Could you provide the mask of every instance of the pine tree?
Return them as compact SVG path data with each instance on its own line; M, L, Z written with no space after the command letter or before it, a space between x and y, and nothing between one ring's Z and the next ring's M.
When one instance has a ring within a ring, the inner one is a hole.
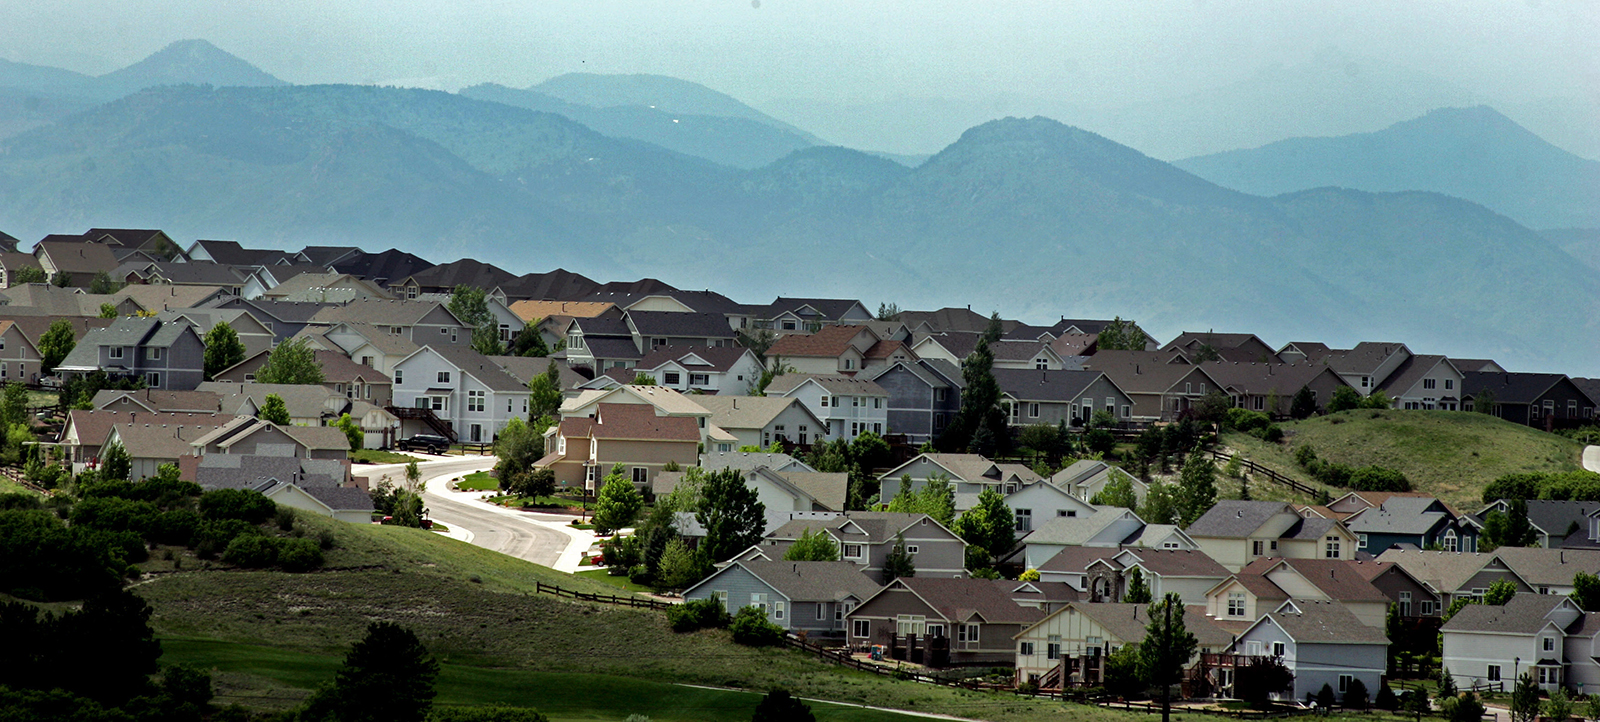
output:
M1215 465L1197 448L1191 452L1182 469L1179 490L1179 510L1180 524L1186 527L1194 522L1215 504L1217 497L1217 490L1215 484Z
M906 549L903 534L897 534L896 542L885 560L883 575L885 583L897 578L909 578L915 576L915 566L912 558Z
M594 524L597 528L612 531L630 527L637 518L644 504L644 499L631 480L625 477L626 469L619 462L605 478L604 483L598 492L593 519Z
M428 718L435 692L434 686L439 670L438 663L410 630L390 622L370 623L365 638L354 645L337 674L332 688L321 695L320 704L329 707L334 717L342 722L421 721ZM319 700L313 700L308 706L319 706Z
M1186 628L1182 599L1175 593L1168 593L1159 601L1149 607L1145 638L1140 644L1139 669L1145 682L1160 690L1163 722L1170 722L1171 694L1172 686L1181 683L1183 671L1197 649L1197 639Z
M1152 600L1151 591L1140 568L1136 567L1131 570L1128 577L1126 591L1122 602L1132 604L1149 604Z

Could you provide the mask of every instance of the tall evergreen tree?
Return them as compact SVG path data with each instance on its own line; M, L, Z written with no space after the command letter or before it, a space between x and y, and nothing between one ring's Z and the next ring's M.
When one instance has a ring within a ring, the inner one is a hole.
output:
M1132 604L1149 604L1152 600L1151 591L1140 569L1136 566L1129 574L1126 590L1122 602Z
M1179 508L1180 524L1185 527L1194 522L1215 504L1217 497L1217 490L1215 484L1215 465L1197 449L1189 454L1181 473L1179 489Z
M1167 593L1163 599L1149 606L1145 639L1140 644L1140 673L1148 684L1160 690L1163 722L1170 722L1171 688L1181 682L1183 670L1197 649L1197 639L1186 628L1183 602L1177 593Z
M319 693L308 703L308 711L325 711L311 719L345 722L421 722L429 717L435 693L434 685L440 666L412 631L391 622L372 622L368 627L366 636L352 647L339 671L331 688Z
M903 534L897 534L896 542L885 560L883 573L885 582L904 577L909 578L915 576L915 568L913 559L908 552L904 541Z
M702 489L702 503L696 513L696 520L706 532L700 547L712 562L721 562L757 543L762 537L765 524L765 508L753 488L747 485L742 471L729 468L707 474Z

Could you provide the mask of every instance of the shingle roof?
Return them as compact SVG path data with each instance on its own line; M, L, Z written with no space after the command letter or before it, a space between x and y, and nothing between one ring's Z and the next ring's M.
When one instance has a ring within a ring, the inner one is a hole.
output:
M97 409L126 410L145 406L157 412L170 413L211 413L219 411L221 394L202 391L183 391L152 389L146 388L132 391L103 389L97 392L90 403Z
M845 510L848 494L848 474L843 472L832 473L826 472L802 471L797 469L772 472L807 494L828 509L840 511Z
M534 378L544 374L551 362L557 365L561 388L566 389L574 388L585 381L584 377L572 370L568 364L562 361L545 357L500 356L487 356L490 360L501 367L504 371L524 384L530 384Z
M628 317L641 336L673 336L733 339L737 336L729 323L727 316L719 313L690 313L655 311L635 311L627 312Z
M239 273L231 266L208 262L158 263L143 264L145 277L157 276L170 284L201 285L228 287L238 286L244 283Z
M392 248L375 254L362 252L333 262L336 270L383 283L395 282L414 275L433 267L433 263L415 255Z
M1036 340L1003 340L990 344L989 348L996 361L1023 361L1035 359L1048 346L1048 342ZM914 343L920 343L925 339L930 339L944 348L957 359L964 359L972 354L983 334L950 331L932 334L923 334L914 339Z
M1095 547L1067 546L1038 567L1039 572L1080 573L1085 571L1090 564L1098 560L1105 560L1109 561L1121 551L1118 547ZM1120 568L1120 564L1113 564L1113 566Z
M1190 537L1203 537L1245 539L1278 513L1293 513L1293 509L1287 503L1264 501L1221 500L1186 529Z
M1003 475L995 463L978 454L950 453L931 452L922 454L907 462L906 466L918 459L925 459L947 470L957 481L981 482L985 481L996 482L1000 481ZM885 476L893 475L899 468L889 471Z
M1149 605L1139 604L1076 602L1069 607L1090 618L1124 643L1138 643L1143 641L1150 620L1148 616ZM1184 612L1185 629L1194 635L1200 646L1215 649L1222 648L1233 642L1233 635L1219 627L1203 614L1185 607ZM1065 613L1065 608L1055 614Z
M1334 601L1308 600L1295 599L1293 603L1300 613L1282 612L1272 612L1268 616L1298 644L1388 644L1388 639L1383 629L1365 625L1342 604Z
M236 298L223 292L221 286L187 285L164 285L130 284L111 295L115 298L129 298L147 311L159 311L194 308L201 303L221 297Z
M1337 372L1343 374L1372 374L1395 353L1410 353L1403 344L1391 342L1361 342L1348 351L1331 351L1322 358L1323 362Z
M864 331L870 331L866 326L854 325L827 325L810 334L791 333L780 338L769 347L766 354L770 358L793 357L838 357L844 353L851 340Z
M898 533L927 517L923 514L851 511L828 519L809 518L792 520L767 534L769 538L783 540L798 539L804 531L826 530L838 538L875 544L893 540Z
M850 299L806 298L790 298L778 297L762 311L766 314L762 318L773 318L782 313L790 312L807 319L816 318L820 320L839 320L854 307L861 304L858 300ZM820 316L802 311L805 306L810 306Z
M443 308L443 303L392 299L358 299L344 305L325 307L312 316L311 322L324 324L355 323L381 326L390 325L411 325L420 322L424 317L438 308Z
M229 412L243 406L245 401L249 401L258 409L269 395L277 395L282 398L291 417L298 418L318 418L325 414L332 414L335 408L342 408L347 399L322 385L268 384L248 382L209 381L200 383L195 390L221 394L220 405Z
M1441 364L1450 365L1449 360L1442 355L1413 355L1401 363L1377 388L1392 396L1410 390ZM1449 398L1460 392L1450 393L1442 389L1439 391Z
M219 428L219 424L202 419L199 423L182 423L170 424L147 422L142 416L133 423L116 423L113 428L132 458L176 459L193 453L191 442ZM219 416L216 420L224 419Z
M516 279L514 275L495 266L472 259L461 259L456 261L436 266L410 274L409 278L414 280L422 287L453 288L460 285L489 289L506 284ZM390 282L395 283L406 279L391 276Z
M1002 392L1020 401L1038 401L1070 403L1081 398L1085 390L1105 374L1097 371L1011 369L993 369L992 373Z
M525 321L530 322L552 316L564 316L580 318L596 317L610 312L615 308L614 304L606 302L554 301L525 299L516 301L509 305L510 310Z
M425 346L468 375L470 375L493 391L514 393L528 390L528 384L509 373L494 360L469 347L452 345Z
M709 371L724 372L730 370L738 361L749 353L748 349L736 346L720 347L656 346L651 352L640 359L635 368L643 370L655 369L669 362L677 362L694 371ZM683 362L691 354L707 364Z
M888 392L876 383L866 379L830 374L800 374L790 373L774 378L769 384L766 391L769 395L776 394L780 395L788 393L808 381L814 381L830 394L853 396L888 396Z
M712 396L708 395L696 398L695 402L711 412L711 423L725 429L762 429L783 412L800 403L798 399L787 397Z
M1191 364L1176 360L1171 352L1100 350L1084 362L1085 369L1105 372L1125 393L1165 393L1197 367Z
M701 456L701 467L709 472L729 468L733 468L747 471L762 466L776 470L793 469L811 471L811 467L787 454L773 453L738 452L709 452Z
M1492 561L1495 556L1485 553L1446 552L1409 549L1388 549L1378 556L1378 561L1398 563L1416 578L1430 584L1441 593L1453 593Z
M794 602L837 601L850 597L863 601L882 588L863 574L855 563L842 561L826 562L813 561L802 562L757 560L735 562Z
M1587 516L1600 509L1600 502L1587 501L1539 500L1527 500L1527 504L1529 521L1553 537L1566 537L1573 523L1577 523L1580 529L1585 529L1587 525Z
M910 577L897 579L896 583L902 584L930 604L947 620L958 622L967 620L976 615L989 624L1032 624L1045 616L1041 609L1020 606L1006 593L987 579L957 578Z
M1500 547L1492 553L1531 585L1570 586L1576 574L1580 572L1592 575L1600 574L1600 550Z
M76 429L79 442L96 447L104 442L113 425L120 424L124 425L149 423L164 427L190 426L216 428L234 417L210 413L152 413L143 411L97 410L73 410L69 412L68 424L63 426L62 437L69 426Z
M1565 375L1554 373L1531 373L1517 372L1503 373L1481 372L1468 372L1464 374L1463 391L1464 396L1477 396L1480 392L1487 391L1492 394L1495 403L1527 404L1536 401L1541 396L1565 379Z
M1523 594L1516 595L1504 605L1471 604L1464 607L1442 626L1441 632L1491 632L1509 634L1534 634L1551 622L1546 616L1569 598L1563 595Z
M42 254L47 255L57 270L69 273L88 273L109 272L120 265L110 248L102 244L42 241L34 248L35 256Z
M1218 361L1199 364L1218 383L1242 393L1265 395L1275 392L1288 399L1328 369L1320 364L1306 363L1295 364Z
M925 322L934 331L959 331L982 332L987 328L990 319L984 315L974 312L969 308L958 308L949 307L934 311L902 311L896 319L913 329ZM1002 325L1004 331L1017 324L1014 320L1009 322L1003 320Z
M198 240L195 244L203 249L217 264L236 265L261 265L275 262L288 256L288 252L272 249L246 249L237 241L208 240Z
M600 284L582 275L561 269L557 269L544 273L530 273L500 285L499 289L510 299L571 301L594 293ZM540 317L551 314L543 313Z
M697 422L692 417L674 416L657 416L653 407L640 404L616 404L600 403L595 418L577 417L563 419L560 424L560 433L567 438L588 437L611 439L666 441L698 441L700 436Z
M1095 514L1079 517L1052 517L1036 528L1022 542L1026 544L1057 544L1075 546L1085 543L1117 521L1128 518L1132 514L1128 510L1117 507L1100 507Z
M277 299L314 299L318 302L337 302L354 299L359 293L340 293L339 289L360 289L369 297L386 300L393 298L393 294L375 283L347 273L332 273L312 271L298 273L281 281L266 292L266 298Z
M1228 576L1228 571L1209 556L1198 550L1173 550L1139 549L1132 553L1139 561L1139 566L1162 576L1187 577L1213 577L1219 580Z
M105 303L116 305L121 300L117 295L97 294L87 294L76 288L62 288L42 283L15 285L0 291L0 295L10 307L26 307L51 316L98 316L101 305Z
M1281 564L1290 567L1331 598L1345 602L1367 601L1384 602L1389 598L1371 584L1369 579L1359 572L1350 561L1335 559L1309 559L1288 558L1284 559L1256 559L1241 571L1264 574L1268 570Z

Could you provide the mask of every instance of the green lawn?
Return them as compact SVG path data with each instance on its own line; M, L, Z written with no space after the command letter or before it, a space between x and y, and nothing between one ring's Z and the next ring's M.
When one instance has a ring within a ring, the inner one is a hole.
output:
M18 493L37 497L41 495L38 492L21 485L7 478L0 476L0 494L13 493Z
M632 583L627 576L610 576L607 569L593 569L589 570L576 572L575 576L581 577L617 587L630 592L639 593L647 593L652 591L649 587Z
M466 491L492 491L500 489L498 479L485 471L481 471L464 476L461 481L456 483L456 489Z
M1415 490L1428 492L1461 508L1478 508L1482 487L1504 474L1516 472L1559 472L1580 469L1582 443L1482 414L1467 412L1384 410L1353 410L1281 425L1287 435L1283 444L1267 444L1245 434L1226 433L1222 442L1243 452L1245 456L1298 480L1312 482L1293 460L1294 449L1310 444L1320 458L1357 467L1373 464L1396 469L1405 474ZM1264 482L1252 485L1252 494L1268 484ZM1329 490L1336 498L1341 490Z
M420 457L393 452L374 449L363 449L350 452L350 458L353 463L372 464L384 464L407 463L414 460L421 461Z

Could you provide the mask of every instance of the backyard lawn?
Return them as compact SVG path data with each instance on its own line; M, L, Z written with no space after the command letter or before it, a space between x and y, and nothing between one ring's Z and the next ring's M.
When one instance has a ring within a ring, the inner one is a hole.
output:
M350 452L350 458L353 463L366 464L384 464L407 463L414 460L421 461L419 457L393 452L374 449L363 449Z

